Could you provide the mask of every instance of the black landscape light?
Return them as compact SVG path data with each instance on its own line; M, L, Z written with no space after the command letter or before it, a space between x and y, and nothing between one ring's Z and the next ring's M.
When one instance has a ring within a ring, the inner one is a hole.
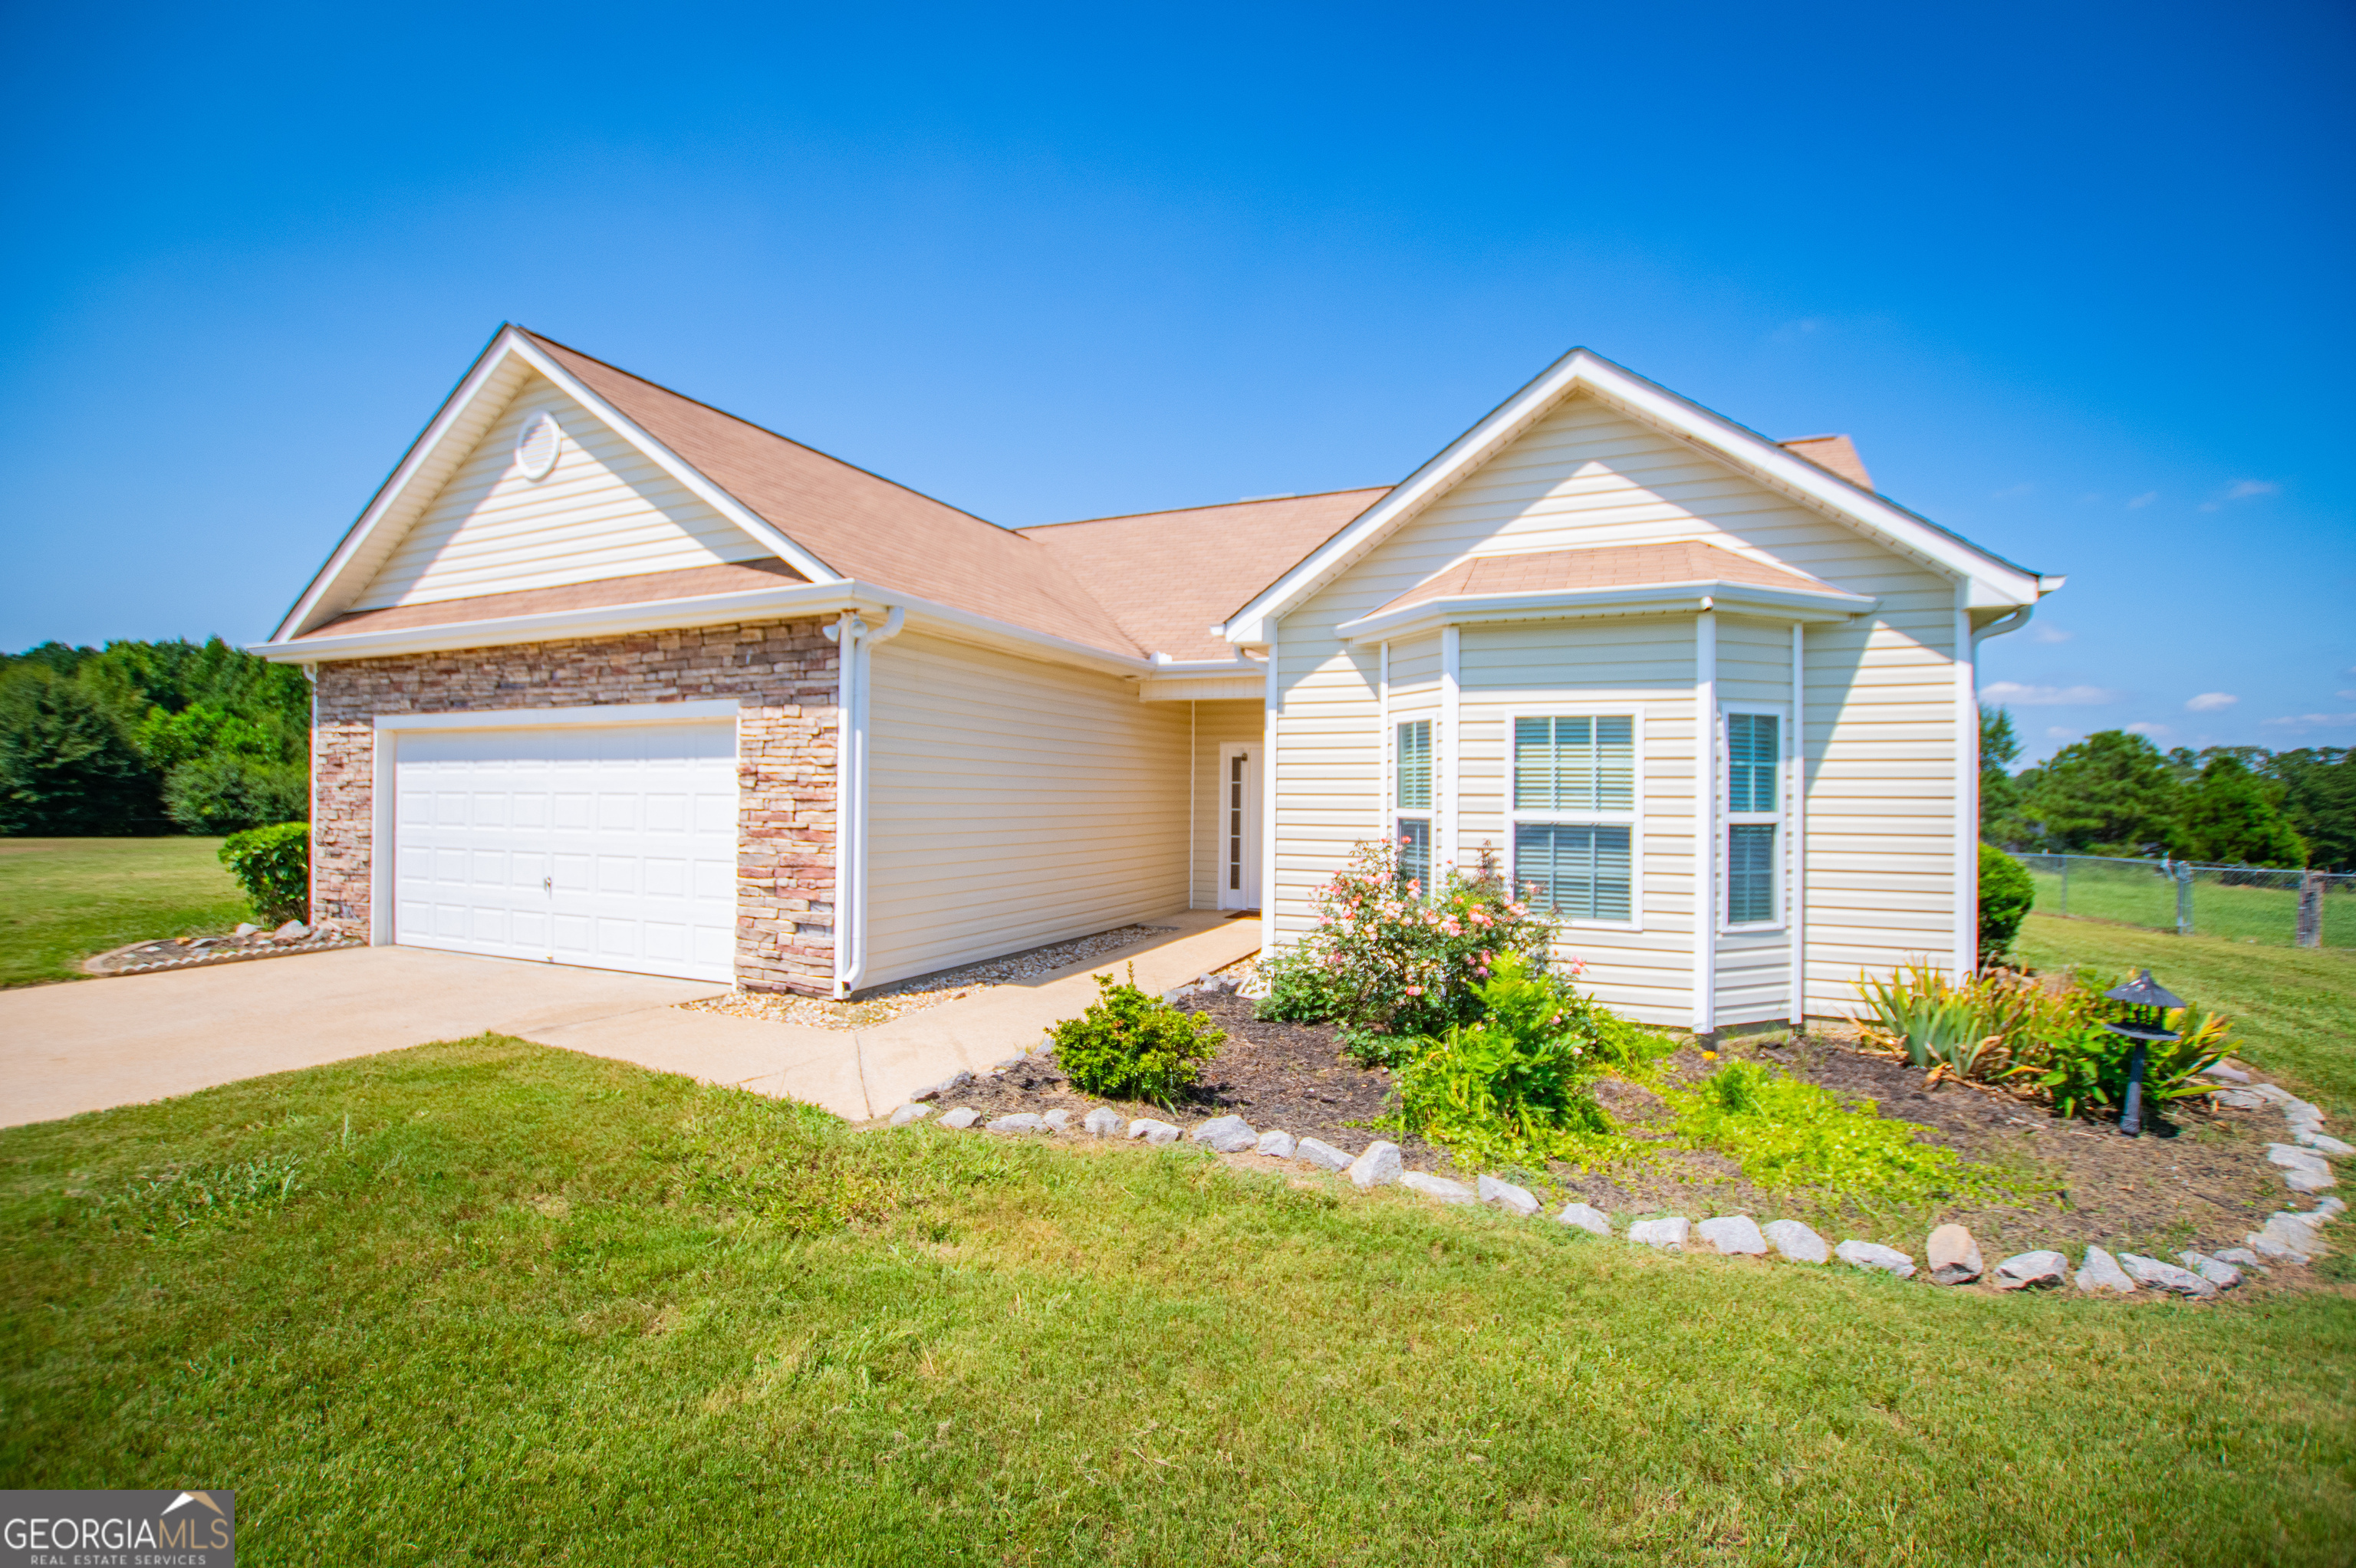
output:
M2119 1127L2124 1136L2138 1136L2142 1129L2142 1092L2149 1045L2177 1041L2181 1036L2165 1027L2167 1013L2186 1004L2158 986L2147 968L2133 981L2105 993L2106 998L2124 1004L2128 1011L2125 1019L2104 1025L2110 1031L2132 1042L2127 1085Z

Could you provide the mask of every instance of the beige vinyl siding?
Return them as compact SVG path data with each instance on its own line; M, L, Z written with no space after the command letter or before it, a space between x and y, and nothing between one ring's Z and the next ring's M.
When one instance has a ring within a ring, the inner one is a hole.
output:
M1308 893L1378 821L1375 650L1346 645L1333 631L1466 556L1697 539L1793 567L1880 602L1866 620L1808 631L1809 1011L1847 1011L1860 969L1885 970L1915 955L1940 959L1954 950L1956 779L1953 579L1584 394L1568 400L1282 620L1278 634L1276 885L1270 893L1279 941L1308 927ZM1517 699L1585 701L1601 691L1644 697L1645 811L1641 933L1579 933L1575 949L1590 963L1588 980L1642 1016L1678 1022L1689 1015L1695 906L1693 620L1687 616L1565 621L1463 630L1463 848L1502 835L1503 718ZM1719 700L1789 701L1789 629L1719 617ZM1720 939L1721 1016L1771 1016L1769 975L1784 958L1748 935ZM1328 784L1339 763L1357 759L1368 782L1355 792ZM1402 647L1393 646L1396 706Z
M1236 743L1259 743L1264 727L1265 696L1257 694L1248 700L1203 700L1191 704L1194 733L1190 805L1190 836L1193 847L1189 907L1203 909L1220 908L1226 846L1226 782L1220 772L1222 746ZM1255 816L1260 808L1257 799L1250 804Z
M873 985L1172 913L1187 904L1187 704L1140 701L1132 682L912 633L875 647L871 660L867 985Z
M1787 1019L1790 1012L1789 882L1791 834L1790 795L1782 790L1784 814L1777 839L1785 894L1785 923L1782 929L1739 931L1719 934L1715 947L1718 1022L1734 1024ZM1717 618L1717 695L1721 709L1749 706L1775 708L1788 727L1792 685L1790 626L1720 614ZM1719 848L1722 876L1725 848Z
M351 608L362 610L442 601L763 558L771 554L543 377L530 375L407 530ZM515 442L526 421L541 411L552 414L563 432L559 456L552 471L538 482L525 478L514 461Z

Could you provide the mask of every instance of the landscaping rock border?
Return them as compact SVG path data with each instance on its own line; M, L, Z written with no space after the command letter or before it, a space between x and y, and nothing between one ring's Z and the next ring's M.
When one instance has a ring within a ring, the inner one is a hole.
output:
M177 942L145 942L113 949L81 961L84 973L100 978L194 968L366 945L365 939L328 927L322 933L291 921L272 933L251 929L230 937L193 939L185 945ZM177 951L185 956L166 956Z
M2325 1251L2319 1232L2347 1208L2337 1197L2325 1197L2313 1211L2277 1211L2243 1249L2179 1253L2182 1265L2087 1244L2073 1277L2066 1253L2044 1249L2004 1258L1989 1275L1976 1240L1961 1224L1942 1224L1926 1240L1928 1279L1950 1287L1984 1280L1999 1292L2056 1287L2072 1278L2081 1292L2139 1296L2158 1292L2206 1301L2238 1285L2267 1257L2304 1264ZM1123 1118L1108 1105L1088 1110L1076 1131L1087 1136L1167 1146L1184 1138L1219 1153L1301 1163L1346 1177L1361 1190L1393 1184L1435 1202L1496 1208L1521 1219L1540 1213L1540 1200L1526 1189L1483 1173L1474 1186L1406 1168L1399 1145L1377 1138L1355 1156L1313 1136L1296 1137L1283 1129L1257 1130L1237 1115L1222 1115L1188 1129L1157 1117ZM1915 1258L1898 1249L1852 1237L1831 1248L1814 1229L1795 1220L1777 1219L1762 1226L1747 1213L1693 1220L1671 1213L1632 1221L1625 1243L1678 1253L1697 1246L1722 1255L1767 1258L1771 1252L1790 1262L1818 1265L1836 1261L1907 1280L1919 1275ZM926 1122L950 1129L970 1129L980 1118L971 1106L958 1106L936 1117L926 1100L971 1078L960 1077L896 1108L886 1120L893 1128ZM997 1116L984 1130L1007 1136L1074 1135L1068 1111L1042 1115L1021 1112ZM1608 1240L1615 1234L1610 1215L1575 1200L1553 1216L1554 1222ZM2328 1155L2311 1147L2277 1145L2269 1155L2293 1174L2310 1173ZM2319 1131L2319 1111L2304 1120L2306 1131Z

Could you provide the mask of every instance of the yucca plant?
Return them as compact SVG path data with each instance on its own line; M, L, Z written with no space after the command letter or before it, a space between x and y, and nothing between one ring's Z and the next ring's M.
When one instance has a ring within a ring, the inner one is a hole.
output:
M1862 977L1859 987L1868 1012L1858 1020L1869 1040L1903 1054L1915 1068L1960 1079L2001 1077L2012 1070L1992 986L1977 981L1956 987L1923 962L1901 966L1888 980Z

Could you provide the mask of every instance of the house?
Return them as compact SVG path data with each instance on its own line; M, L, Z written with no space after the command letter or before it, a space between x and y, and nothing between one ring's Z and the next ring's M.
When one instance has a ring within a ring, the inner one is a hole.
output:
M1365 838L1396 834L1419 869L1490 857L1558 918L1601 997L1642 1019L1702 1028L1842 1010L1858 976L1920 957L1960 972L1975 961L1976 644L2021 624L2059 580L2018 568L1879 496L1846 436L1772 442L1582 349L1566 356L1398 485L1007 530L515 326L503 327L259 651L314 676L314 912L383 943L697 977L827 997L1190 908L1257 911L1269 943L1308 928L1316 890Z

